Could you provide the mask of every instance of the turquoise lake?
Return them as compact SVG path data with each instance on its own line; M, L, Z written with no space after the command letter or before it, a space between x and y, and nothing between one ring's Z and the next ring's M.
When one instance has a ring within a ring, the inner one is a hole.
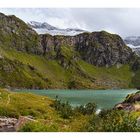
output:
M89 102L93 102L97 104L97 108L100 109L106 109L113 108L115 104L116 104L123 101L128 94L137 92L139 90L133 89L123 89L119 90L17 90L15 91L19 93L23 92L29 94L27 93L32 93L47 96L54 99L56 98L56 96L63 101L68 101L72 106L76 106L83 105Z

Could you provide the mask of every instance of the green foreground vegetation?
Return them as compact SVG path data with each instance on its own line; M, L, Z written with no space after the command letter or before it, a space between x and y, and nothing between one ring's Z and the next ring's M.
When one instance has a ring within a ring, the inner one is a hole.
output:
M140 112L138 111L127 112L122 110L103 110L98 114L96 114L96 105L93 103L88 103L87 105L83 106L79 106L74 108L70 106L68 102L65 103L61 102L57 97L56 100L52 100L45 96L41 96L28 93L17 93L11 92L5 89L0 89L0 116L2 116L18 118L21 116L31 116L33 117L35 121L24 124L19 130L19 131L26 132L135 132L140 131L140 127L137 123L137 119L140 115Z

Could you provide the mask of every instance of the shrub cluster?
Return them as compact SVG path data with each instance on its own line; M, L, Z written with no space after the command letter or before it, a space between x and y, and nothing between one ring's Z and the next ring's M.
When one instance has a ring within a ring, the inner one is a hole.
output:
M52 105L50 105L56 109L54 110L57 110L60 114L62 117L62 118L67 119L69 119L73 114L73 110L71 105L67 102L61 102L61 100L60 100L56 98L56 99Z
M75 108L70 105L69 102L60 102L62 101L57 98L59 97L56 97L56 99L52 105L50 105L56 109L54 110L56 110L61 114L62 118L67 119L68 119L75 115L81 113L79 114L86 115L90 115L96 112L96 104L94 103L88 103L85 105L83 105L76 107Z
M116 110L104 110L102 111L97 115L92 116L92 117L89 122L85 128L83 128L84 131L95 132L136 132L140 131L140 127L137 124L137 118L132 115L128 112Z

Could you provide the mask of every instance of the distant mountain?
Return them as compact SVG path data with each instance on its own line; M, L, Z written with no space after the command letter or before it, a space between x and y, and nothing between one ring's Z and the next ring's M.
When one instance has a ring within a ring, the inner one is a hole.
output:
M124 41L127 45L128 46L131 48L132 48L133 52L134 50L139 57L140 55L140 36L128 36L130 37L126 37L124 40Z
M62 29L55 27L51 25L46 22L42 23L40 22L32 21L27 24L39 34L45 34L47 33L53 35L64 35L69 36L67 35L71 36L79 34L84 32L88 32L86 31L81 29L75 28L70 28Z
M139 46L140 48L140 36L129 36L124 39L124 40L126 44L128 44L133 45L131 47L137 48Z

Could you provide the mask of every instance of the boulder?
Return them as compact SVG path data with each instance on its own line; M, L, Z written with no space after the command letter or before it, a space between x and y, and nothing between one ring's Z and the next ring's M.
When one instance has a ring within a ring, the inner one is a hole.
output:
M0 132L11 132L16 131L15 126L16 122L17 124L17 120L18 119L14 118L0 117Z

